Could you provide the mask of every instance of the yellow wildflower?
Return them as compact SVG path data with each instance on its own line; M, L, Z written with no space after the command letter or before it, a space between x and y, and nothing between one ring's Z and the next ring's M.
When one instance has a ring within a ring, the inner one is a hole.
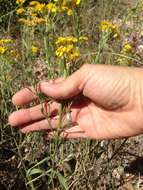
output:
M24 0L16 0L16 3L18 4L22 4L26 1Z
M80 57L80 52L78 51L74 51L73 53L69 54L69 58L71 61L76 59Z
M115 26L113 24L105 20L103 20L102 22L101 20L100 27L101 31L105 31L113 28Z
M41 14L44 10L46 6L46 4L45 3L41 3L37 1L32 1L29 3L29 7L28 7L30 11L35 12L41 12Z
M20 20L19 18L19 22L30 27L38 25L45 23L45 19L36 17L34 17L30 20L21 18Z
M80 57L80 52L78 48L76 43L80 40L86 41L87 39L88 41L88 38L84 36L82 36L78 38L72 36L68 36L66 37L58 37L58 38L55 43L57 46L57 48L55 52L56 56L62 59L66 59L68 61L72 61Z
M63 44L72 43L77 43L78 41L79 40L75 37L70 36L68 37L59 37L56 42L56 46L57 45L61 44L59 45Z
M125 57L122 57L117 59L117 64L120 65L125 66L129 66L133 64L133 60L129 59Z
M68 0L70 1L64 0L54 0L54 3L48 3L47 8L52 12L67 12L65 13L69 16L73 15L73 8L78 5L79 5L81 0Z
M132 52L133 50L133 46L129 43L125 43L127 44L124 44L122 51L123 53L127 54Z
M24 8L20 8L16 10L16 13L19 15L25 13L25 9Z
M31 47L31 52L35 54L38 53L39 50L38 47L34 46Z
M58 11L58 7L53 3L48 3L46 6L49 11L53 13L56 13Z
M74 48L73 44L71 45L72 44L66 46L66 53L70 53L73 49Z
M37 1L32 1L28 4L31 6L35 6L40 3Z
M74 60L80 56L80 53L78 49L77 50L77 46L76 48L73 44L65 44L67 45L62 45L58 47L55 53L57 57L61 58L65 58L70 61L73 60Z
M63 57L68 55L73 49L74 48L73 45L68 45L66 46L61 46L55 51L57 52L55 52L58 57Z
M61 6L59 10L59 12L67 11L68 9L68 7L66 6Z
M44 10L45 6L45 4L43 3L39 4L41 3L37 4L34 8L34 11L37 12L42 12Z
M79 5L81 1L82 0L72 0L72 3L76 5Z
M55 53L57 57L61 57L59 58L63 57L66 51L66 47L62 46L60 46L56 51Z
M111 23L111 22L104 20L102 21L101 22L99 27L102 32L108 32L112 34L114 38L118 37L119 35L119 33L117 25Z
M87 41L88 39L88 37L84 36L80 36L79 39L79 41Z
M73 10L72 9L68 9L67 12L68 17L69 16L73 15Z
M14 41L11 39L0 39L0 45L5 44L12 43Z
M131 59L129 59L133 56L134 58L135 53L133 45L129 42L126 42L123 46L121 51L121 55L124 55L122 56L117 59L117 63L120 65L127 65L125 66L129 65L132 65L133 64L133 60Z
M80 54L79 50L75 49L77 48L72 45L68 45L66 46L61 46L57 49L55 53L57 57L62 58L67 58L65 59L72 61L70 60L74 60L77 59L80 55Z
M0 46L0 55L3 54L7 51L7 48L3 46Z

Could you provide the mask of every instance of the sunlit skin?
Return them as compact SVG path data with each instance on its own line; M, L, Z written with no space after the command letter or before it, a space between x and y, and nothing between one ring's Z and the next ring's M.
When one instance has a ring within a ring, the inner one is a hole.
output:
M102 139L108 139L128 137L140 134L143 132L143 70L138 68L133 68L103 65L92 65L88 64L83 66L78 70L66 79L59 79L47 82L42 81L37 85L39 90L47 96L49 96L56 100L49 104L51 112L51 117L50 117L52 128L48 127L48 123L41 111L41 104L30 108L20 110L12 113L9 118L9 122L13 127L17 127L24 133L28 133L34 131L45 131L51 139L53 132L56 128L58 122L58 118L57 116L60 105L58 102L69 98L73 101L71 108L71 114L73 125L69 128L64 130L60 135L64 138L79 138ZM31 91L25 88L15 94L12 99L13 104L21 106L29 103L37 98Z

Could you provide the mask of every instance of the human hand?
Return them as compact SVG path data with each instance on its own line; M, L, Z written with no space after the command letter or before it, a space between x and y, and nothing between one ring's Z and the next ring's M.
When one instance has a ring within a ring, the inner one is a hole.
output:
M143 116L142 97L143 93L142 74L142 69L103 65L85 65L66 79L59 79L54 82L40 82L38 86L40 91L46 95L51 97L56 100L60 101L61 100L72 99L71 111L71 115L73 126L64 130L60 135L66 138L81 138L102 139L123 138L143 133ZM48 122L47 120L41 111L41 104L30 108L20 110L12 113L9 118L9 122L12 126L17 127L24 133L35 131L48 131L48 135L52 136L58 121L57 116L60 105L57 101L55 101L47 105L50 106L51 117L50 121L52 129L48 127ZM23 105L29 103L37 98L31 91L25 88L18 92L13 96L12 101L15 105Z

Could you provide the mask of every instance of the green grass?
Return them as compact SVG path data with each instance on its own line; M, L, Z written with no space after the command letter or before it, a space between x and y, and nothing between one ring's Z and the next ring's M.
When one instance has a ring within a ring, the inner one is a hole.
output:
M50 79L54 79L60 76L66 76L79 68L83 63L100 64L118 64L128 66L142 66L142 55L143 51L139 50L141 44L143 21L142 17L143 5L142 1L138 0L129 2L116 0L95 0L83 0L79 6L74 11L73 16L68 16L64 13L46 15L40 12L39 16L47 21L44 24L36 26L30 27L24 25L20 25L17 19L15 27L12 22L12 14L6 17L6 25L1 31L0 38L8 38L13 39L12 43L6 45L8 49L6 53L0 55L0 129L1 133L0 144L0 151L5 150L7 155L9 150L12 151L12 156L8 157L2 153L0 159L0 165L2 165L0 189L30 189L34 190L39 189L61 190L62 189L66 190L71 189L76 190L85 189L117 189L124 184L124 180L121 175L119 179L113 177L112 172L121 165L124 171L126 164L120 158L121 151L126 149L129 144L124 140L101 141L85 140L73 140L67 141L56 136L51 140L45 140L45 133L40 133L36 132L26 135L21 134L17 129L11 128L8 124L8 116L13 110L20 109L13 106L11 102L12 95L18 90L23 87L34 86L39 80ZM74 36L78 38L81 36L88 36L88 41L84 43L76 43L81 53L80 58L70 62L66 58L63 60L56 57L55 52L56 49L55 42L59 36ZM107 20L117 25L119 32L119 37L116 38L113 31L103 32L99 29L100 21ZM123 47L126 42L130 43L133 49L129 52L123 52ZM39 47L37 53L31 53L31 46ZM16 55L12 56L10 51L17 49ZM8 162L10 168L6 169L5 166ZM38 101L43 101L40 95ZM59 124L61 129L63 124ZM137 183L133 185L135 188Z

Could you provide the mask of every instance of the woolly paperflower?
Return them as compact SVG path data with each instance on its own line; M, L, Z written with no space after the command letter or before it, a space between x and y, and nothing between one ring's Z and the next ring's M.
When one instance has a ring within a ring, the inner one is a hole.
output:
M18 4L22 4L26 1L24 0L16 0L16 3Z
M62 44L73 43L77 43L78 41L79 40L75 37L70 36L66 37L59 37L56 42L56 45Z
M16 10L16 13L19 15L24 13L25 11L25 9L24 8L20 8Z
M127 44L124 44L122 51L123 53L127 54L132 52L133 48L133 46L129 43L125 43Z
M114 24L108 21L104 20L102 21L101 22L99 26L99 29L103 32L107 32L111 34L112 34L112 35L114 38L119 37L119 31L117 25Z
M0 55L3 54L7 51L7 48L3 46L0 46Z

